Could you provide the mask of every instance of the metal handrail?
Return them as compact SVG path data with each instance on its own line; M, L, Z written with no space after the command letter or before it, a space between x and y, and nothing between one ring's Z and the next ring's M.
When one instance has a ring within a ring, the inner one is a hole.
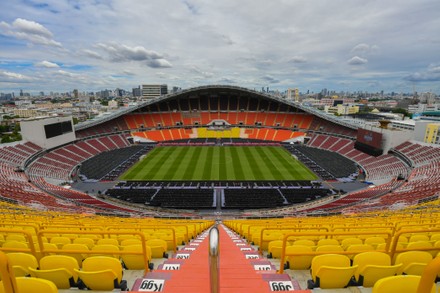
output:
M436 278L438 273L440 269L440 257L437 257L431 261L425 268L422 275L417 289L417 293L427 293L432 292L432 288L435 283Z
M2 280L4 291L13 293L18 291L14 272L12 266L12 265L6 256L5 252L0 251L0 276Z
M209 259L210 277L210 281L211 293L219 293L219 231L216 225L210 229L209 234Z

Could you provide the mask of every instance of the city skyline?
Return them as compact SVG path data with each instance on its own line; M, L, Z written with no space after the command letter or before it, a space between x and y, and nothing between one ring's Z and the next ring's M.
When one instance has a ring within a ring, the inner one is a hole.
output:
M116 87L130 89L144 83L155 83L186 88L208 84L227 84L259 89L263 87L283 90L290 87L319 92L323 87L339 91L400 92L440 92L440 20L437 16L440 6L440 2L434 0L416 1L318 1L270 1L270 8L267 1L225 1L205 3L205 1L129 1L125 0L103 1L57 1L13 0L0 2L0 92L70 91L75 88L85 91Z

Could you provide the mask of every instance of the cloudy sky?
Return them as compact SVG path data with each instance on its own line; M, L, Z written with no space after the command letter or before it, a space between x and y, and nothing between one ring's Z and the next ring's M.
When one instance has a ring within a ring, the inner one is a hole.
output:
M90 91L119 88L130 89L144 83L163 83L184 88L209 84L228 84L258 89L264 86L282 90L296 86L301 92L327 90L360 91L410 92L414 89L419 92L430 91L440 93L440 0L434 0L253 0L0 0L0 92L16 92L20 89L30 92L48 91Z

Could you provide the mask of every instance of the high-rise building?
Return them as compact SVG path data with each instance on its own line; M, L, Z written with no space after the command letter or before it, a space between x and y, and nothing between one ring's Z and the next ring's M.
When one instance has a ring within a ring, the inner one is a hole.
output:
M159 85L147 84L143 84L142 87L142 98L147 99L155 98L168 93L168 89L166 84Z
M287 91L287 99L294 99L297 103L299 100L299 92L298 88L289 88Z
M136 88L132 88L132 96L135 97L140 97L141 95L141 91L140 86Z

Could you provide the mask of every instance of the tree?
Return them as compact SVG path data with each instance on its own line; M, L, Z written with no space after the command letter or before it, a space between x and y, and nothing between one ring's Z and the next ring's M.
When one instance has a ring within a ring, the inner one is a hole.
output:
M9 134L4 134L6 135L2 135L1 142L2 143L7 143L12 142L11 138Z
M412 116L413 115L406 110L407 109L400 108L396 108L392 110L392 113L398 113L402 114L407 117L410 117L411 119Z
M9 131L9 127L6 125L0 125L0 133L8 132Z

